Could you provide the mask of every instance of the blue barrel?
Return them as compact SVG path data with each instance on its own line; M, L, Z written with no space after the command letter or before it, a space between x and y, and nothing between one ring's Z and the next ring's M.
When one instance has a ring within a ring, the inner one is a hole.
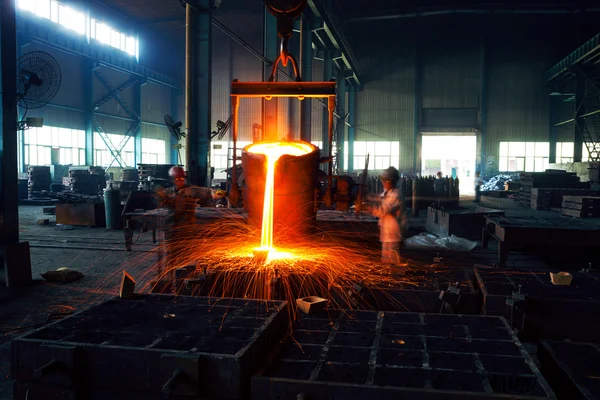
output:
M121 195L119 190L113 190L112 186L107 189L105 189L104 194L106 225L107 229L111 229L115 230L122 229L121 206Z

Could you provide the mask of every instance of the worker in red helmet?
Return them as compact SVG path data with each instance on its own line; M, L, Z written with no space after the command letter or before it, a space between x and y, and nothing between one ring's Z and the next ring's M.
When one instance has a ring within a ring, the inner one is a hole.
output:
M167 263L170 267L177 263L175 256L182 253L183 247L188 239L194 236L196 225L196 208L199 203L203 206L214 206L214 198L213 191L209 188L188 185L186 171L180 166L174 166L169 170L169 175L174 185L166 189L158 189L157 196L159 203L159 208L168 208L171 212L169 220L170 225L165 231L165 237L167 241L168 259Z

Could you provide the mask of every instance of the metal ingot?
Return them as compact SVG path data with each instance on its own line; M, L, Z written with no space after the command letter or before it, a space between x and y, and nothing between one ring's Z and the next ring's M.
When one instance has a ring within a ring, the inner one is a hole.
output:
M564 272L554 273L550 272L550 275L552 284L557 285L569 286L572 281L573 276L569 273L568 272Z
M325 308L329 301L328 299L323 298L316 296L307 297L296 299L296 302L298 309L306 314L312 314L317 313L321 311Z

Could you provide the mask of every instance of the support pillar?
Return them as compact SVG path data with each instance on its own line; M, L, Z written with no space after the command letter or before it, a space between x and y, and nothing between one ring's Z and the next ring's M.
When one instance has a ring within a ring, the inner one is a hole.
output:
M486 165L486 156L485 152L487 127L487 102L488 85L487 78L488 80L487 71L487 47L485 39L483 39L481 49L481 88L480 111L481 115L480 126L480 156L481 154L479 171L484 177Z
M415 39L414 60L415 69L414 90L414 105L413 128L413 173L420 173L419 150L421 148L420 141L421 143L420 127L421 93L421 62L419 52L419 41Z
M0 277L7 286L15 286L30 283L32 278L30 264L28 243L19 243L18 196L18 171L17 158L18 148L17 131L16 78L17 41L15 10L15 2L11 0L1 0L0 5L0 130Z
M18 131L18 149L20 156L19 158L20 162L18 166L18 172L25 172L25 144L24 142L25 138L25 134L24 130ZM17 33L17 52L16 56L18 60L23 54L23 46L27 44L27 39L25 35ZM20 122L23 118L24 112L23 108L17 106L18 120Z
M356 97L356 86L350 86L348 92L348 122L350 126L348 128L348 158L347 169L349 173L355 170L355 168L362 168L362 166L354 166L354 153L355 131L355 127Z
M186 138L186 159L189 181L192 184L200 186L209 186L209 137L211 130L211 71L212 53L211 49L212 35L212 11L209 0L198 0L193 8L187 3L186 10L186 114L185 118L187 131Z
M132 108L136 115L140 117L139 123L136 129L132 132L134 140L134 166L137 166L137 164L142 163L142 131L143 127L141 121L141 113L142 109L141 105L141 101L142 96L141 92L143 83L139 81L133 85L132 90Z
M85 58L82 64L83 71L82 75L83 79L82 87L83 87L85 119L85 164L89 166L94 166L94 126L93 122L94 114L93 79L93 74L94 64L91 59Z
M263 47L264 57L272 62L277 58L279 46L277 32L277 20L264 6ZM269 141L276 141L283 135L278 130L278 115L277 98L268 100L263 98L263 114L262 118L263 134L263 139ZM271 74L272 64L264 63L263 68L264 72L263 81L267 82Z
M333 62L331 52L328 50L324 50L324 61L323 59L324 66L323 81L330 81L333 77ZM329 154L328 141L328 131L329 117L327 112L323 112L322 131L322 154L325 155Z
M301 75L304 82L312 81L312 64L313 60L312 37L312 22L305 17L302 19L301 32ZM311 131L312 125L311 121L312 109L312 101L310 98L306 98L300 102L301 108L301 116L300 139L309 142L311 141Z
M179 155L180 154L179 143L177 139L170 133L170 141L169 139L170 148L169 155L170 153L170 164L180 164L181 162ZM180 115L179 117L178 96L178 91L174 88L170 89L171 93L170 115L175 122L179 121Z
M549 163L556 163L557 143L558 129L555 125L558 121L558 101L557 96L549 96L550 103L549 122Z
M343 118L345 114L346 90L345 72L341 70L337 72L336 80L337 86L336 103L336 112L338 116L336 123L336 157L338 169L338 173L344 170L344 149L343 149L345 138L345 123Z
M575 104L574 128L574 145L573 162L581 162L583 149L583 135L585 127L585 120L581 117L585 112L584 102L585 96L585 77L580 72L576 72L576 79Z

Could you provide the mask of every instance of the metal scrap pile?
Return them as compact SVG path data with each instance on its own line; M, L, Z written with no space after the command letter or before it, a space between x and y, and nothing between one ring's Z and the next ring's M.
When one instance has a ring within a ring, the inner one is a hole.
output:
M511 182L518 179L513 176L504 174L500 174L495 176L484 182L481 189L483 191L490 191L505 190L505 182Z

